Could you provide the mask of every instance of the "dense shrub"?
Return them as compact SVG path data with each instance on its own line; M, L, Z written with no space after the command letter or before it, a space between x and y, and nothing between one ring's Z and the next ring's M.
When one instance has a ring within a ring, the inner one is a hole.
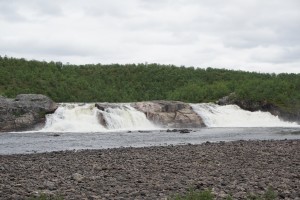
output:
M94 65L64 65L60 62L44 62L38 61L4 57L0 57L0 94L9 97L14 97L18 94L23 93L38 93L47 95L58 102L124 102L165 99L170 100L178 100L188 102L203 102L214 101L234 91L239 98L258 101L266 101L290 110L296 109L300 109L300 74L267 74L219 69L207 68L207 69L188 67L178 67L171 65L147 64L133 64L121 65L117 64L105 65L98 64Z

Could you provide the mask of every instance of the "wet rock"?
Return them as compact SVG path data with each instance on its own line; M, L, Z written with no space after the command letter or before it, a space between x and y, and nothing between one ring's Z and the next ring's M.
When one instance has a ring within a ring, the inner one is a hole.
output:
M144 131L140 130L137 132L144 133L151 133L151 131Z
M170 130L172 129L167 129L166 133L167 132L178 132L179 130L178 129L174 129Z
M180 133L184 134L189 133L191 133L189 132L193 130L185 129L181 129L180 132Z

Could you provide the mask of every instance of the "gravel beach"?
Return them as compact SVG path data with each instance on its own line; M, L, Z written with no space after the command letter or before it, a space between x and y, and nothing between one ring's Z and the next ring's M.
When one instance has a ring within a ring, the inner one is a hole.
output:
M165 199L177 193L183 194L191 188L202 190L210 188L218 199L222 199L229 194L235 199L245 199L250 193L262 194L271 186L277 194L279 199L300 199L300 140L285 140L283 141L243 141L212 143L206 143L199 145L191 145L136 148L125 148L98 150L64 151L58 152L32 154L0 155L0 199L26 199L44 193L48 195L57 195L67 199Z

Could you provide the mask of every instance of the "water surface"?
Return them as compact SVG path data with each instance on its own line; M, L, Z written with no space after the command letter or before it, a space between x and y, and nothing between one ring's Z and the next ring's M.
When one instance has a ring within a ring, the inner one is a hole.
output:
M98 132L26 132L0 133L0 154L12 154L44 152L67 150L94 149L101 149L125 147L137 147L158 146L187 144L200 144L208 141L211 142L230 141L241 140L273 140L296 139L300 139L300 127L295 127L291 128L287 127L268 127L258 128L254 127L248 128L227 128L209 128L193 129L190 133L184 134L177 132L168 132L165 130L140 131Z

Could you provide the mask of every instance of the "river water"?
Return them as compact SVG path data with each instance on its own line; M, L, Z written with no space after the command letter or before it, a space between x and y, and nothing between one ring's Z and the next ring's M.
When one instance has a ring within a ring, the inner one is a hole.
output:
M296 139L300 139L300 128L296 127L274 127L272 128L268 127L234 128L230 128L208 128L194 129L189 133L184 134L177 132L168 132L165 130L141 131L134 131L130 132L126 131L112 132L47 132L26 132L4 133L0 133L0 154L17 154L69 150L92 149L104 149L109 148L132 147L161 146L170 145L193 144L198 144L206 142L234 141L235 140L273 140Z

